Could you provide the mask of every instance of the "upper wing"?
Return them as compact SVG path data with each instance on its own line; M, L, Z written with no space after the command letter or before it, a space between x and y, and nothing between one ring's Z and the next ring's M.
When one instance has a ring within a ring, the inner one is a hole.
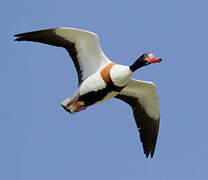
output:
M152 158L153 156L156 144L158 134L160 117L160 111L156 89L154 84L150 82L141 81L130 79L127 85L116 97L117 98L122 100L129 104L132 108L135 120L140 133L140 137L146 157L148 157L150 153Z
M60 47L64 47L68 52L72 59L76 68L78 74L79 84L88 77L99 69L105 66L111 62L104 54L100 46L98 36L95 34L87 31L71 28L56 28L54 29L48 29L30 32L18 34L15 35L15 37L19 37L15 41L33 41L43 43Z

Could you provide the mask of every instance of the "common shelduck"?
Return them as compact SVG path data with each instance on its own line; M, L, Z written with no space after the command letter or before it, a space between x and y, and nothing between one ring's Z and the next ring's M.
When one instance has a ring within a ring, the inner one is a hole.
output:
M62 102L62 107L70 113L78 112L87 108L92 105L103 102L114 97L124 101L129 104L132 108L137 127L140 133L140 137L146 157L150 155L153 157L157 139L159 127L160 111L157 94L155 86L152 82L141 81L130 78L134 71L144 66L154 63L161 62L162 58L156 58L150 53L146 53L142 55L130 66L119 65L109 60L104 54L100 46L98 36L92 32L71 28L57 28L53 29L48 29L24 33L18 34L15 35L17 41L34 41L64 48L67 50L73 61L77 71L79 84L77 90L73 95Z

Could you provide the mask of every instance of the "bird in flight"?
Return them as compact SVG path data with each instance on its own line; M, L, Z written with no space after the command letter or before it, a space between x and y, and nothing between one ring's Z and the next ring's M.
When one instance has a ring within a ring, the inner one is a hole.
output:
M128 66L117 64L108 59L103 52L100 46L98 36L94 33L88 31L72 28L55 28L53 29L47 29L17 34L15 36L17 41L32 41L65 48L69 54L75 66L78 76L78 88L73 95L62 102L62 107L67 111L72 114L83 110L92 105L114 98L120 99L128 104L132 107L133 113L139 133L145 155L153 157L155 149L158 134L160 117L160 111L157 94L155 86L152 82L143 81L132 79L131 75L138 69L149 64L158 63L163 59L154 57L152 53L146 53L140 56L132 65Z

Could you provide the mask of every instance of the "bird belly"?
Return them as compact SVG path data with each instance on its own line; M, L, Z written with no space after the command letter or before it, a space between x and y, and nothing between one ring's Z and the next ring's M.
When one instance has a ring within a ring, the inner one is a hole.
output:
M78 101L84 102L83 103L87 106L91 106L91 105L100 103L110 99L116 96L119 92L113 91L112 91L107 87L105 87L105 88L97 90L98 91L92 91L80 96Z

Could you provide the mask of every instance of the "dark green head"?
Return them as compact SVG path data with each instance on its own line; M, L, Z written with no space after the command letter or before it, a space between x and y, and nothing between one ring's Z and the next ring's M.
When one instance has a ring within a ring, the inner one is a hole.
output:
M146 53L142 55L130 66L130 70L133 72L142 67L153 63L158 63L162 61L162 59L160 58L155 58L153 54L151 53Z

